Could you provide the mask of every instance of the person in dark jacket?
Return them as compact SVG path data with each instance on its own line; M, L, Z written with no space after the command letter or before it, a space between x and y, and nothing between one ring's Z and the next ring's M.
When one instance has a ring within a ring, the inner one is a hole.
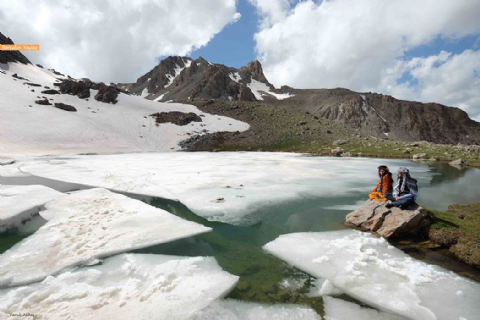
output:
M397 175L398 179L394 187L393 193L385 193L385 198L389 200L386 205L387 208L395 207L399 207L402 209L411 205L414 204L418 194L417 180L413 179L410 175L408 169L404 167L399 167Z

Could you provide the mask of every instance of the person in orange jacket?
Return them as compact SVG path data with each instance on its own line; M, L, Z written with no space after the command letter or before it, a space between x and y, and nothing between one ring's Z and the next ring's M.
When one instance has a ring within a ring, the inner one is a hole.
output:
M380 177L379 182L375 188L370 192L369 197L370 201L387 201L384 195L387 193L392 193L393 189L393 180L392 175L387 166L382 165L377 168L379 176Z

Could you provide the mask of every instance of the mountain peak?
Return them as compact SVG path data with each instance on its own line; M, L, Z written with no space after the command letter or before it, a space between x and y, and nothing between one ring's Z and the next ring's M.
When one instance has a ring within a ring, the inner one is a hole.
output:
M19 62L25 64L31 64L31 62L19 51L0 51L0 63L15 62ZM0 43L3 44L14 44L14 42L9 38L4 35L0 32Z

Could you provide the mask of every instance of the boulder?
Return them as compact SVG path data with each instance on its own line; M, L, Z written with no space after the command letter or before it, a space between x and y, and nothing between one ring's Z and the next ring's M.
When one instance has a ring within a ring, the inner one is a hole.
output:
M428 234L428 230L431 223L427 210L422 206L415 204L403 210L396 207L386 208L386 202L376 201L369 201L364 205L346 216L345 224L363 231L372 231L385 238L395 238L407 236L424 236Z
M339 148L335 148L337 149L333 149L331 150L332 156L339 157L344 153L344 150Z
M427 159L428 157L426 153L418 153L420 154L415 154L411 157L414 159Z
M48 99L44 97L44 98L39 100L35 100L35 103L41 105L51 105L51 104Z
M90 93L89 89L90 89L87 83L83 81L79 81L69 80L65 79L60 85L59 88L61 92L61 93L75 95L82 99L90 97Z
M351 152L346 152L342 154L341 153L341 157L351 157L352 156Z
M449 165L455 167L459 168L459 167L461 168L465 166L465 163L463 159L459 158L459 159L449 162Z
M54 107L62 110L71 112L75 112L77 111L76 108L70 105L62 103L56 103L55 102Z
M348 141L340 139L335 141L334 140L333 145L338 146L343 145L348 143Z
M40 92L44 94L49 94L53 95L60 94L60 92L56 90L52 89L48 89L50 90L45 90Z
M100 101L106 103L111 103L115 104L117 101L116 99L118 95L118 91L115 87L109 86L102 84L98 92L95 96L95 100Z

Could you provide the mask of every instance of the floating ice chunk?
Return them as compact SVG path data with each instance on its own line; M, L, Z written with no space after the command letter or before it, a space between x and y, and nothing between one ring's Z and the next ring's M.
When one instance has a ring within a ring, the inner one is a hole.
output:
M50 276L42 282L16 288L0 290L0 314L23 313L35 314L35 319L140 319L186 319L207 306L213 301L227 294L236 284L238 277L223 271L213 257L196 257L190 258L148 254L123 254L105 260L102 265L82 268L72 272L66 272L54 277Z
M306 295L309 297L318 297L328 295L339 295L343 294L343 292L337 288L333 286L333 285L329 280L323 279L317 279L314 283L310 290L310 292Z
M460 318L475 319L480 313L480 285L437 266L430 265L413 259L398 249L390 248L386 239L374 237L370 234L349 230L318 233L299 233L283 235L264 246L265 250L306 272L314 276L327 279L336 287L355 298L379 309L411 319L428 320L447 320ZM320 264L312 261L322 256L328 256L329 260L324 259ZM457 291L462 291L464 295L458 295Z
M40 185L20 186L16 186L0 185L0 233L10 226L19 226L23 221L28 220L34 215L37 214L41 207L47 202L60 197L64 196L64 194L55 190Z
M0 285L18 285L40 280L65 268L86 263L95 258L100 258L115 254L175 240L210 231L211 229L199 224L181 219L165 211L148 205L140 201L102 189L91 189L83 191L79 191L46 204L47 211L41 211L41 216L49 221L31 236L23 240L0 256Z
M390 314L373 309L361 308L359 305L339 299L337 299L330 297L324 297L323 300L324 300L325 320L406 320L406 318L395 315Z
M180 201L196 214L213 221L219 221L239 225L249 225L260 222L263 216L251 214L262 209L288 201L306 198L322 198L338 197L362 192L366 194L371 190L372 177L376 179L371 173L376 160L351 158L327 158L313 157L284 153L197 152L195 153L160 153L77 156L22 163L22 171L45 178L171 199ZM433 175L428 166L420 164L412 163L409 169L422 186L428 184ZM398 160L382 160L384 164L393 167L400 165ZM215 201L222 197L225 201ZM343 179L337 179L340 173Z
M320 320L322 317L309 307L299 305L279 304L269 305L232 300L222 300L212 303L210 306L203 310L198 312L191 320L211 320L215 319L228 320L289 320L293 319L312 320Z

